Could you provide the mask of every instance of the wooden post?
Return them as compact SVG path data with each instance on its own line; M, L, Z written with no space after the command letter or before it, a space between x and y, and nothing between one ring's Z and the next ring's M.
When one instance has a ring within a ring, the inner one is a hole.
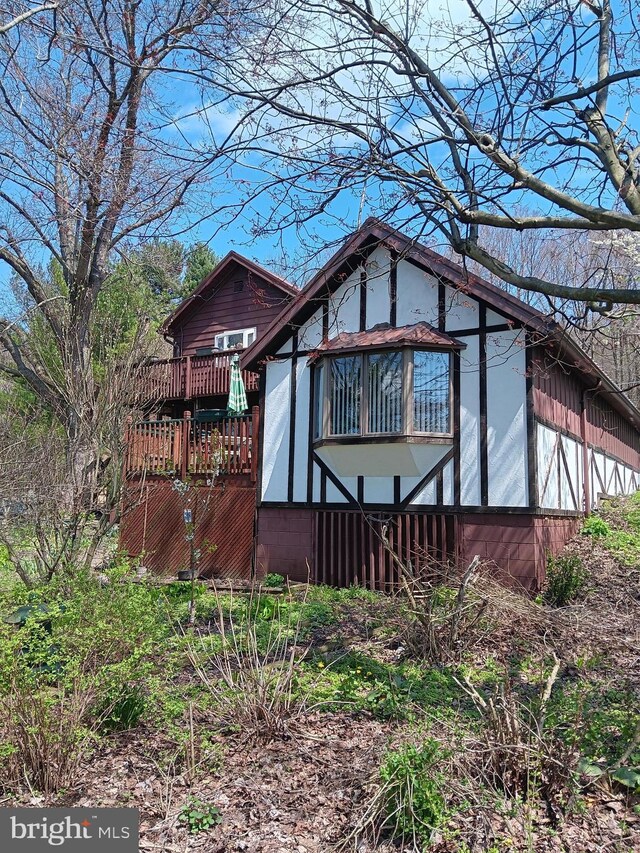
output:
M248 431L247 427L248 419L244 416L240 419L239 426L239 453L240 473L246 473L248 458Z
M251 449L251 479L253 483L257 482L259 445L260 411L259 406L252 406Z
M183 411L182 438L182 447L181 472L181 479L185 479L189 469L189 462L191 435L191 425L190 421L191 417L191 412L188 410Z
M185 358L185 399L191 399L192 395L192 373L191 356L187 355Z
M182 449L183 424L179 422L172 422L169 428L173 430L173 468L176 474L181 471Z

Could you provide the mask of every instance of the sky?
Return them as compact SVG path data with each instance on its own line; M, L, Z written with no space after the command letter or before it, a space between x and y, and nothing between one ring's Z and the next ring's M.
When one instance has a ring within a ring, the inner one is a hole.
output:
M253 259L300 285L328 258L331 248L318 254L311 251L324 242L333 244L346 236L348 228L355 228L367 215L379 213L382 206L376 187L369 188L367 196L344 193L333 207L330 215L299 230L294 227L284 228L276 234L254 232L255 218L269 216L269 200L262 195L232 218L227 213L214 217L207 214L222 203L233 204L245 188L265 178L255 169L256 159L248 155L243 165L221 174L199 192L198 207L191 219L193 226L185 233L189 220L178 218L174 231L187 244L205 240L220 257L232 249ZM164 131L167 139L174 133L177 137L198 144L212 131L215 138L223 137L234 125L235 113L228 107L220 109L205 101L205 111L200 110L202 102L193 83L184 78L169 87L168 98L174 102L172 120ZM462 0L431 1L422 5L423 19L427 27L429 15L446 14L453 23L463 23L469 9ZM14 308L8 288L9 272L5 265L0 264L0 311L4 302L11 314ZM305 34L309 42L322 45L325 36L318 31ZM388 0L389 8L402 0ZM434 249L442 245L442 241L433 241ZM465 74L462 64L458 70ZM485 0L492 7L491 0Z

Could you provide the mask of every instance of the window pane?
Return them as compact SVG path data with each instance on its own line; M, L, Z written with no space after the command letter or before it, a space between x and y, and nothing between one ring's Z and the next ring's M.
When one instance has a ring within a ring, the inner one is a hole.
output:
M418 432L441 433L450 433L450 394L449 375L450 355L446 353L415 351L414 358L414 430Z
M314 379L314 429L313 434L316 439L322 437L323 425L324 383L324 366L322 363L315 368Z
M233 348L239 346L243 346L244 335L242 331L237 333L226 335L227 339L226 348Z
M360 430L361 365L361 360L359 356L336 358L331 360L330 387L330 403L331 409L330 428L331 434L338 435L358 434Z
M402 354L398 352L385 353L370 355L368 359L368 432L373 433L400 433L402 429Z

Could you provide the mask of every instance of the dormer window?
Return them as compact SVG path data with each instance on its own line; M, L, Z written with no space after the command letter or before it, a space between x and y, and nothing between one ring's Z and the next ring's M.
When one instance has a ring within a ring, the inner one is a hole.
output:
M317 441L372 439L386 440L391 437L404 437L408 440L422 439L446 440L452 438L452 371L453 351L464 345L422 323L401 330L383 326L364 333L343 334L320 347L315 368L315 413L314 436ZM423 341L432 345L420 347Z
M219 350L225 350L244 349L251 345L256 340L256 327L244 329L226 331L215 336L215 347Z

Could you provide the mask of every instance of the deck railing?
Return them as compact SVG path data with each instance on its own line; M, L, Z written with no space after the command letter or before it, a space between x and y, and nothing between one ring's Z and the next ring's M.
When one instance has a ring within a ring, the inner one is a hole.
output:
M191 413L186 411L182 419L146 421L128 424L126 435L126 457L125 466L128 474L163 474L183 478L188 475L209 475L215 472L225 475L250 475L254 483L257 476L257 445L253 439L258 436L259 410L256 405L249 414L237 417L229 417L216 421L201 422L191 417Z
M188 399L225 394L229 393L230 366L232 357L238 353L232 352L199 356L187 356L156 361L150 364L140 366L136 383L136 393L145 400L162 399ZM258 390L258 375L248 371L242 371L242 377L247 391Z

